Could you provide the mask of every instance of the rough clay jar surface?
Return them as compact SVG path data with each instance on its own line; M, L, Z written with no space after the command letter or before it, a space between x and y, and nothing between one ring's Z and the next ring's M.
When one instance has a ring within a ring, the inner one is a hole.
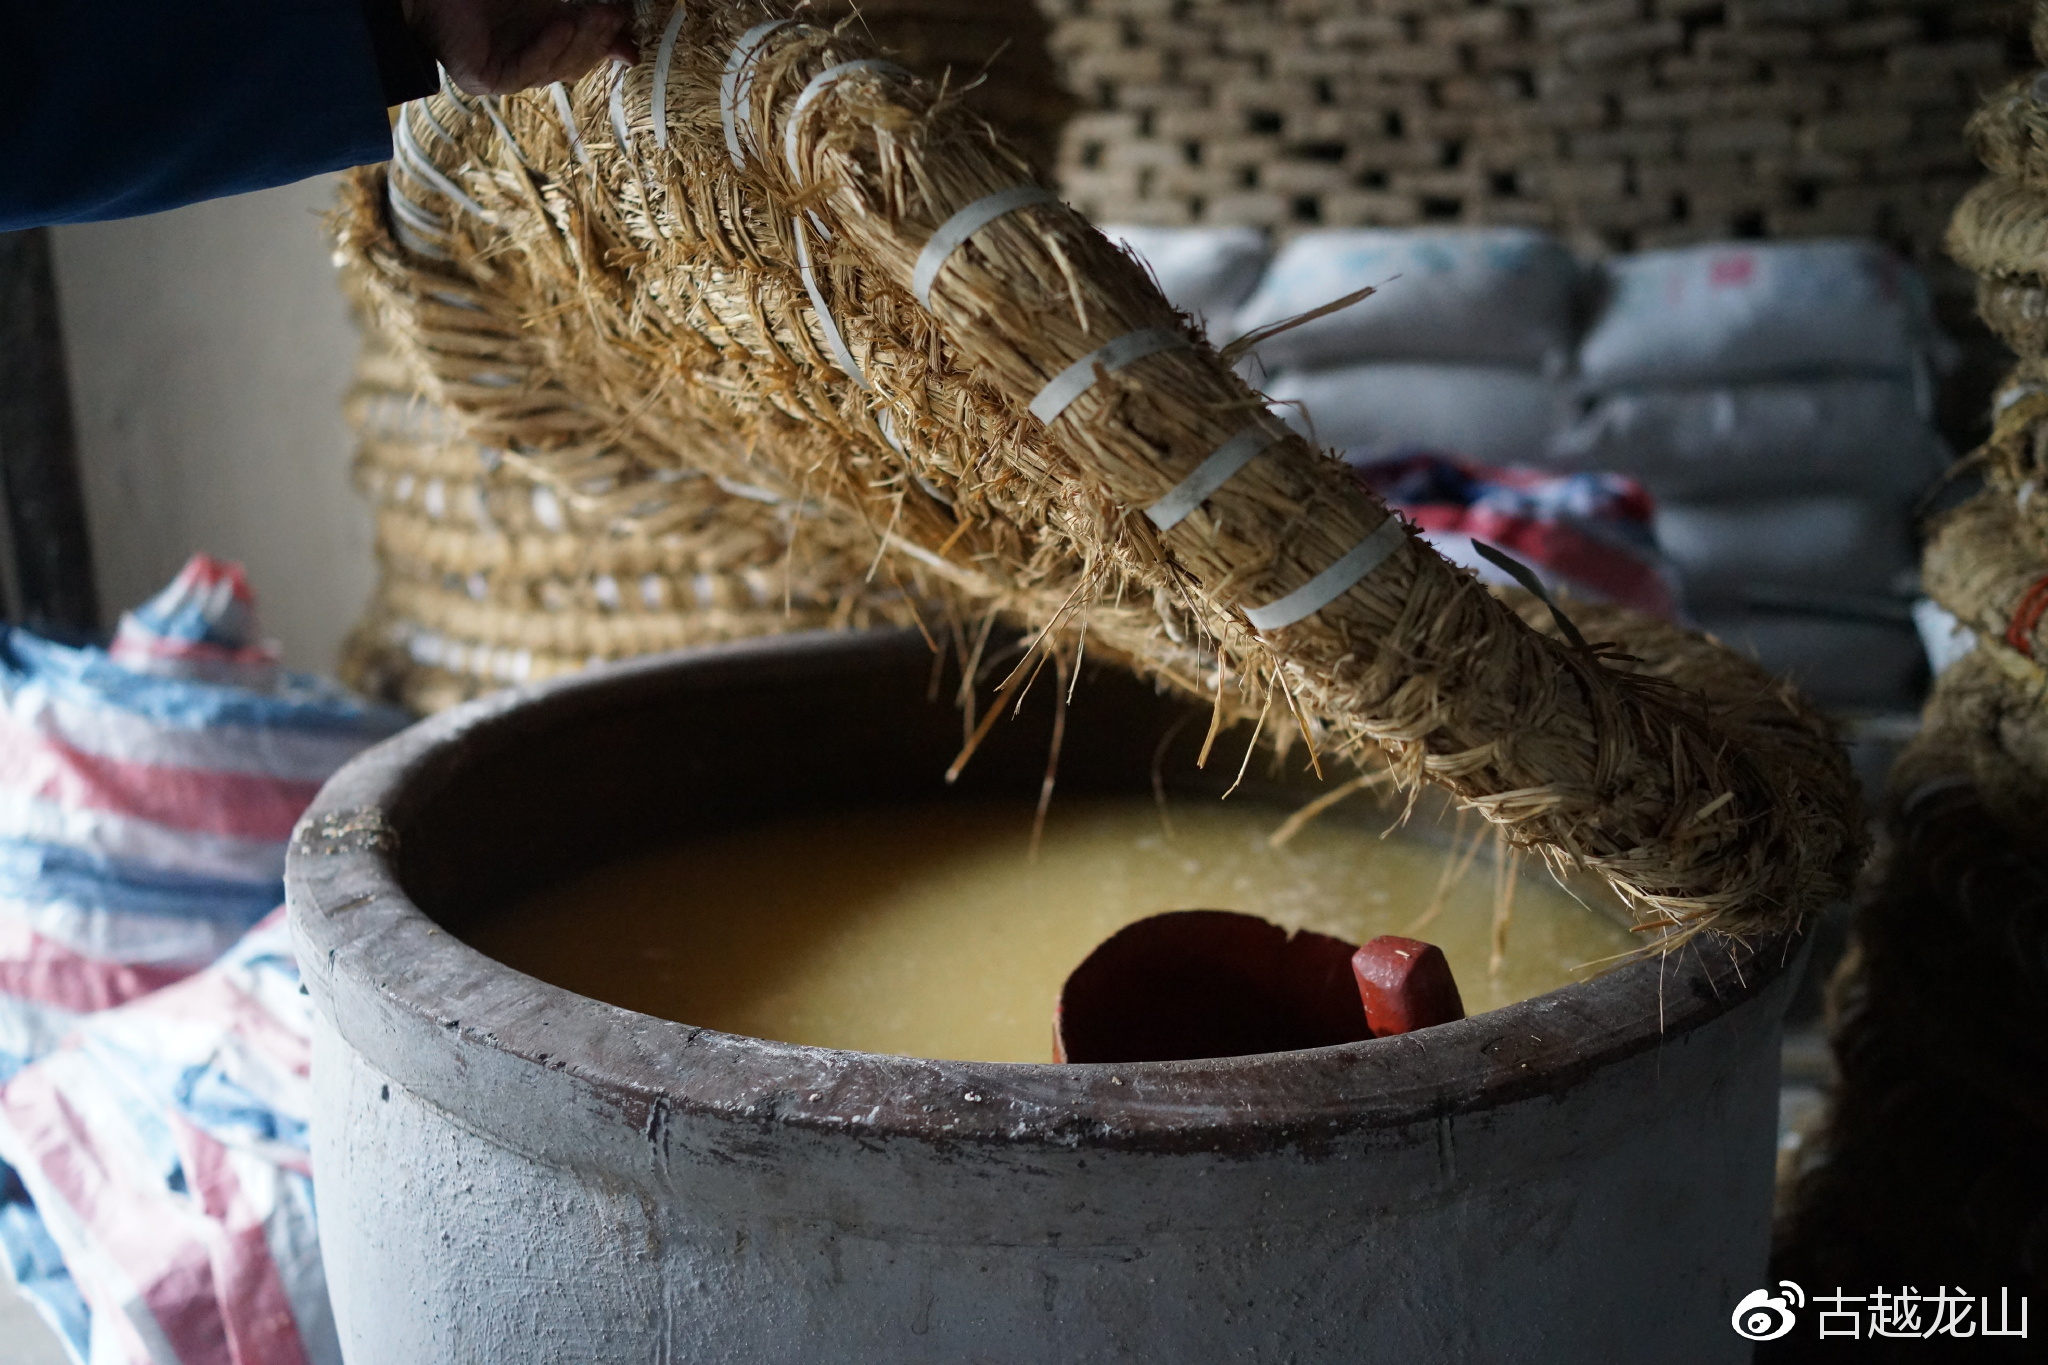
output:
M460 935L522 891L679 835L856 803L931 799L960 741L960 715L928 697L933 660L915 635L794 636L624 664L448 711L364 756L331 781L296 838L288 877L294 929L317 1012L315 1153L327 1269L350 1365L693 1361L830 1362L1268 1361L1537 1362L1747 1360L1728 1314L1765 1273L1781 1016L1795 975L1796 945L1776 941L1739 957L1711 945L1418 1035L1295 1053L1205 1062L1055 1067L920 1061L763 1042L655 1019L550 987L468 949ZM1116 675L1082 684L1067 722L1061 792L1143 791L1178 705ZM1043 772L1051 699L999 726L958 789L1034 796ZM1191 775L1200 724L1163 752L1168 779Z

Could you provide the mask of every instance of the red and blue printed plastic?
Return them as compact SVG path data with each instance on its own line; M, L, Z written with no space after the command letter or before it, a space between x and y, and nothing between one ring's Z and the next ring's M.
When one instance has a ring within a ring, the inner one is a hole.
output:
M405 716L279 666L240 567L198 555L162 594L124 618L111 649L68 648L19 629L0 630L0 1083L0 1218L0 1255L80 1361L145 1361L168 1340L186 1365L323 1359L324 1283L319 1285L304 1137L304 1004L276 908L289 831L327 777L357 752L402 727ZM264 1337L288 1323L302 1350ZM232 1295L207 1286L250 1285Z
M1494 582L1499 572L1472 551L1472 541L1488 544L1528 566L1548 586L1588 600L1607 602L1675 621L1681 616L1675 575L1658 550L1654 529L1655 502L1642 484L1613 472L1557 474L1526 468L1494 468L1430 452L1415 452L1394 459L1354 466L1356 477L1415 525L1442 554Z

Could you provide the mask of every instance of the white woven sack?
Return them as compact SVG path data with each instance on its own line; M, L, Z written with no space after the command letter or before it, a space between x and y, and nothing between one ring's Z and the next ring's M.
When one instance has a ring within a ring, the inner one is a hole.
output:
M1268 397L1290 406L1275 407L1285 420L1323 445L1338 448L1354 463L1382 459L1409 450L1421 449L1496 465L1540 463L1567 415L1568 393L1557 383L1527 370L1469 365L1389 363L1282 373L1264 384Z
M1550 447L1551 462L1568 468L1618 471L1636 477L1660 498L1687 499L1778 496L1843 491L1885 497L1917 494L1939 475L1953 455L1926 415L1919 386L1894 378L1847 378L1679 389L1629 390L1596 397L1563 428Z
M1919 636L1911 624L1810 615L1736 611L1701 615L1701 627L1779 676L1795 682L1812 701L1831 708L1890 710L1917 706L1924 688L1927 665Z
M1689 386L1815 374L1874 373L1909 376L1943 347L1932 322L1926 286L1910 267L1878 243L1856 240L1724 244L1629 255L1607 263L1604 307L1579 352L1579 374L1592 387Z
M1369 285L1379 292L1353 306L1275 336L1258 347L1257 354L1269 369L1346 364L1373 360L1454 362L1515 366L1555 373L1569 362L1583 269L1563 244L1544 234L1520 229L1407 230L1361 229L1309 232L1286 245L1236 317L1240 335L1304 314Z
M1681 574L1689 598L1695 605L1743 601L1755 587L1817 593L1887 594L1916 559L1906 507L1896 501L1832 496L1713 503L1664 502L1656 509L1655 528L1659 546Z

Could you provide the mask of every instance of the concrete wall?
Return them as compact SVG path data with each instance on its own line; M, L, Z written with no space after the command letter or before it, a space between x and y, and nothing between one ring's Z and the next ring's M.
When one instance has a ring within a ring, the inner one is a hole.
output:
M145 218L59 228L54 235L56 270L100 596L105 622L161 586L192 550L203 549L247 564L265 622L295 668L330 671L343 636L370 592L373 568L369 514L347 481L351 445L339 411L357 343L328 258L319 216L332 200L332 182L322 179Z

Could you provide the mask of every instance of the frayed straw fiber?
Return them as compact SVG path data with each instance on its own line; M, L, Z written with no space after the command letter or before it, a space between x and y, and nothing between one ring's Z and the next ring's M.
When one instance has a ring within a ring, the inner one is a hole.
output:
M1259 398L1157 293L1140 267L1062 205L1040 201L991 219L948 255L922 302L913 283L926 244L962 209L1030 181L1026 163L949 93L883 66L854 34L793 23L760 33L764 10L654 10L640 34L646 61L624 72L596 72L567 94L569 122L548 92L488 102L444 95L405 108L392 171L359 174L337 225L341 248L411 356L476 440L505 448L589 512L660 526L676 515L657 476L688 464L817 509L802 534L880 543L942 595L955 636L974 641L997 614L1038 627L1032 654L1066 676L1083 641L1277 730L1297 727L1316 749L1441 785L1525 847L1602 873L1653 928L1773 932L1840 894L1860 854L1860 822L1848 767L1823 721L1729 654L1712 700L1531 631L1473 581L1405 533L1343 467L1269 421ZM1271 444L1168 530L1144 513L1248 428ZM1275 605L1377 544L1393 547L1375 569L1297 622ZM1124 365L1080 364L1070 402L1053 411L1041 391L1110 342L1144 332L1172 344ZM734 135L745 165L735 168L720 96L730 68Z

